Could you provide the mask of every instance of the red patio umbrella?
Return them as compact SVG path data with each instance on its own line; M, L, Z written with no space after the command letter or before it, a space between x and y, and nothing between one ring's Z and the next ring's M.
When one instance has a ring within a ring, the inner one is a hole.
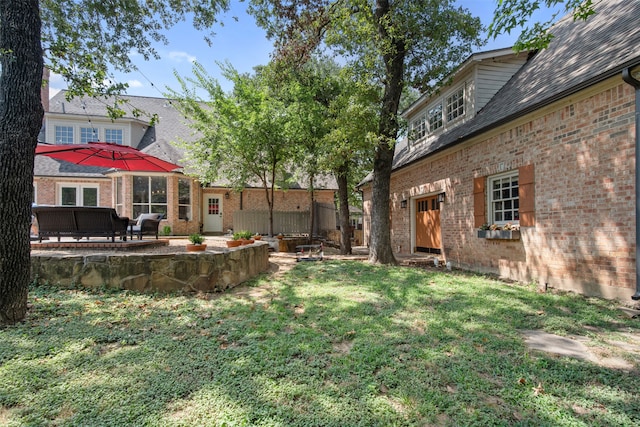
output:
M38 144L36 150L36 155L44 155L56 159L65 161L79 165L90 166L96 166L129 171L170 172L182 166L162 160L149 154L144 153L134 148L128 146L104 142L90 142L85 144L66 144L62 145Z

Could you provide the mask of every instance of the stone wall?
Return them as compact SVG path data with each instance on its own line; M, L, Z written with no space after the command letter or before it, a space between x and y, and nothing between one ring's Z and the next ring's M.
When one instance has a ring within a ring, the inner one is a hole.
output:
M96 288L103 287L132 290L142 292L198 292L222 292L250 279L269 269L269 259L268 244L259 242L253 244L218 252L209 251L194 253L155 254L130 253L108 253L93 255L62 255L58 254L31 256L31 278L41 283L47 283L64 287L79 286L87 288Z

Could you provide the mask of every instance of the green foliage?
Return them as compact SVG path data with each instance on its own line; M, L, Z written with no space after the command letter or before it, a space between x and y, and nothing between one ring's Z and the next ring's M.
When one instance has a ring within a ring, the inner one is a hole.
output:
M210 76L201 64L196 63L193 68L194 78L177 77L181 85L181 92L172 91L168 96L178 99L177 106L190 120L190 124L202 137L196 141L180 142L180 146L188 153L186 159L194 168L194 173L202 183L213 182L222 175L234 188L240 191L248 184L258 183L264 190L270 218L270 234L273 220L274 194L276 188L288 188L291 176L289 171L298 138L297 116L298 111L293 103L289 101L271 65L256 68L254 74L241 74L229 64L221 64L222 75L234 84L233 92L227 94L223 92L217 80ZM205 102L196 96L191 87L205 88L211 100Z
M239 240L241 239L248 240L252 238L253 234L251 231L246 230L243 230L233 233L233 240Z
M489 36L494 38L498 35L505 32L509 33L516 28L525 27L514 46L515 51L543 49L547 47L553 38L552 26L560 16L572 11L575 20L585 20L595 13L594 5L592 0L545 0L541 2L537 0L499 0L494 15L493 21L489 27ZM528 24L535 11L539 10L542 2L549 8L559 5L565 6L555 12L548 21Z
M197 245L199 245L203 243L204 241L204 237L201 235L197 233L192 233L194 234L189 235L189 240L192 244Z
M162 234L166 236L172 235L171 234L172 230L170 225L165 225L162 230Z
M640 421L638 400L640 356L611 344L625 341L631 349L640 331L636 321L618 313L615 303L573 295L538 294L534 287L510 285L481 276L408 268L385 268L361 262L300 263L283 276L261 278L250 283L251 292L221 294L216 296L150 295L121 291L103 292L36 287L31 291L29 315L25 322L0 331L0 414L3 426L40 425L198 426L203 425L294 426L553 425L601 425L634 426ZM528 351L521 330L540 329L562 335L576 335L597 348L599 354L627 361L632 373L586 361Z

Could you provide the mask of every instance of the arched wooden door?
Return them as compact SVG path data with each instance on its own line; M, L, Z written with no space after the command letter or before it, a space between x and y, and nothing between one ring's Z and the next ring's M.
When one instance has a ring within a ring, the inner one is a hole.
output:
M440 205L437 199L437 195L426 197L415 201L416 222L416 251L440 254L441 250L441 236L440 213Z

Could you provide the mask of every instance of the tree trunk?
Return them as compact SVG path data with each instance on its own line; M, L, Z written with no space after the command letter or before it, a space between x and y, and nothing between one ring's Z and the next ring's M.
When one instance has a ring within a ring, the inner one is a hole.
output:
M340 253L343 255L347 255L352 253L349 217L349 210L348 193L349 195L347 171L348 165L346 161L338 170L336 177L338 185L339 211L340 221L341 236Z
M395 31L388 30L398 23L389 22L390 6L388 0L377 0L375 14L379 32L383 40L388 41L389 48L384 52L383 57L385 68L385 86L380 117L377 146L374 158L374 163L372 189L372 202L369 263L393 264L397 263L392 251L390 236L390 211L389 202L391 173L395 142L398 131L397 113L404 80L404 59L406 54L405 45L402 35Z
M28 287L30 280L30 229L33 182L34 154L39 131L42 125L43 111L40 95L43 71L43 62L40 36L41 28L38 0L0 0L0 57L1 70L0 79L0 219L0 317L0 325L10 325L22 320L26 317Z
M316 220L315 211L315 199L314 182L314 178L310 177L309 181L310 197L310 228L309 233L308 244L313 244L313 233Z

